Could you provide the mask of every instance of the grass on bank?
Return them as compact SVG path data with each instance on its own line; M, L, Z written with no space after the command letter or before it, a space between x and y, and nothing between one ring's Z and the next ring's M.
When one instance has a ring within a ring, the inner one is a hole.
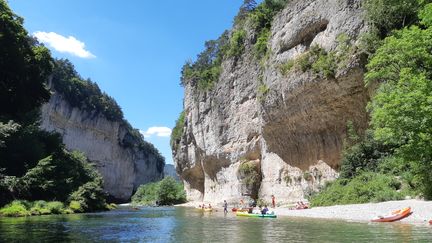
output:
M71 201L68 205L59 201L48 201L40 200L31 202L26 200L15 200L0 209L0 216L7 217L13 217L34 216L39 215L62 214L66 214L79 213L84 212L84 207L80 202L76 201ZM108 204L106 209L109 210L116 208L116 204Z

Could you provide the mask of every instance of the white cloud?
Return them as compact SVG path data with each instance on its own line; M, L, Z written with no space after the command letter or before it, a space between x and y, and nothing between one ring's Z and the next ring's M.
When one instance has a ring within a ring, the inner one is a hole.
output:
M159 137L169 137L171 134L171 129L167 127L151 127L146 130L148 131L144 131L140 130L141 134L142 134L147 138L152 137L150 136L155 135Z
M72 36L66 37L58 34L54 32L46 32L38 31L32 34L41 42L51 47L57 51L63 53L67 53L83 58L94 58L97 57L87 50L85 50L85 43L78 40Z

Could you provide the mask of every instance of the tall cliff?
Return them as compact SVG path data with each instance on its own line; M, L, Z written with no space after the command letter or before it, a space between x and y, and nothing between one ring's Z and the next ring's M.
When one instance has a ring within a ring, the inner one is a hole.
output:
M349 123L359 132L365 129L368 119L365 107L368 99L368 93L363 84L363 69L360 56L355 50L360 34L367 31L363 18L360 0L295 0L288 3L272 20L267 45L268 50L265 59L257 60L254 50L259 38L252 28L245 27L244 50L240 56L232 57L225 55L221 64L221 74L211 89L202 90L194 79L184 82L184 118L181 137L173 142L173 153L177 171L184 182L189 200L200 200L218 202L225 199L233 202L245 197L269 199L273 193L280 203L300 200L329 181L336 178ZM318 62L334 56L343 58L336 58L334 73L319 72L319 66L310 63L302 64L306 57L308 62ZM341 48L341 35L345 40L346 48ZM230 32L232 38L238 25ZM315 59L310 56L318 53Z
M66 60L57 60L53 76L49 84L52 94L50 100L42 106L41 128L48 131L54 131L60 133L67 148L71 150L78 150L84 153L101 174L104 180L104 188L112 198L118 201L128 201L139 185L162 179L165 161L154 146L145 141L136 129L132 128L126 120L122 119L122 112L113 99L100 91L96 84L88 80L82 80L76 73L71 63ZM102 101L105 108L97 108Z

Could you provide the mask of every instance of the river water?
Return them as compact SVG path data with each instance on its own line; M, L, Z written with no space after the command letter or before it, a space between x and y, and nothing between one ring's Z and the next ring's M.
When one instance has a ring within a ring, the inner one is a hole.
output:
M232 212L225 215L221 212L204 213L194 209L175 207L165 207L160 208L143 208L136 210L129 208L121 208L112 211L99 213L66 215L40 216L20 218L0 218L0 242L7 242L189 242L244 242L248 243L259 242L432 242L432 227L424 225L414 225L398 223L381 224L377 223L362 223L327 220L318 220L284 217L280 217L276 219L250 218L237 217Z

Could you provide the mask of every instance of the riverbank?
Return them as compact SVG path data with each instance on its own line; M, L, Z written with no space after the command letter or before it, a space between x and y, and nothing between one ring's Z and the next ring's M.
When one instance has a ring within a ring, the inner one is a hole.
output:
M302 210L291 210L287 207L277 207L274 211L278 216L287 217L300 217L326 219L334 219L350 221L369 222L375 217L379 215L386 215L395 210L407 207L411 207L413 214L401 220L399 222L418 224L427 224L432 218L432 201L426 201L411 199L413 200L390 201L378 203L357 204L347 205L340 205L324 207L318 207ZM176 206L191 207L196 207L200 202L189 202L187 203L178 205Z

